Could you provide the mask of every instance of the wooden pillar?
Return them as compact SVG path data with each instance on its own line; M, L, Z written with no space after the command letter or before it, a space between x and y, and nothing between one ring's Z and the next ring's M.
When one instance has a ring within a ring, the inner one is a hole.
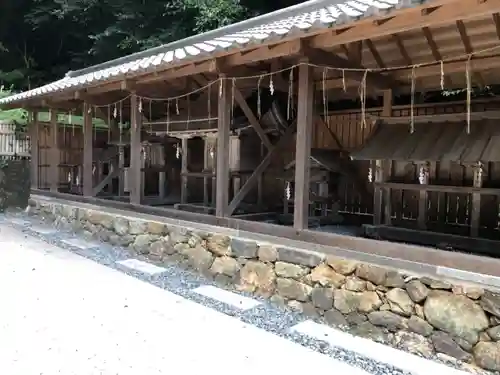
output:
M84 103L83 110L83 196L93 196L93 128L91 108L89 104Z
M181 203L187 203L188 197L188 175L187 177L188 169L188 163L189 159L188 148L188 138L182 138L181 141Z
M59 175L60 153L58 141L58 131L57 118L58 114L55 109L50 109L50 136L51 140L50 167L50 174L49 172L50 180L50 192L58 192L59 182Z
M311 149L313 122L313 107L314 81L312 68L307 65L300 65L299 70L298 97L297 132L296 137L295 187L294 208L294 229L299 230L308 229L308 216L310 195L309 191L310 169L310 165L309 161Z
M39 132L40 128L38 118L38 112L34 111L31 115L30 132L30 142L31 168L30 172L31 184L31 189L39 189Z
M130 167L128 175L130 194L130 203L135 204L141 204L141 193L142 189L141 182L141 133L142 117L139 111L137 94L132 93L131 98L131 117L130 140Z
M125 160L124 147L123 145L119 145L118 150L119 150L118 163L119 172L118 173L118 195L120 196L124 196L125 192L125 175L124 171L125 165Z
M479 237L480 219L481 197L481 193L472 193L471 214L471 236L475 237ZM473 186L476 188L482 188L483 183L484 167L482 163L478 162L474 169Z
M229 145L230 126L231 92L230 81L221 76L222 80L221 92L219 96L218 105L217 161L216 178L216 217L227 217L229 194Z
M392 212L391 201L391 192L389 188L383 188L376 187L374 190L374 225L380 225L383 221L386 225L390 225ZM375 160L375 181L380 183L382 182L386 182L390 176L391 162L390 160ZM383 92L383 107L382 116L387 117L392 116L392 105L393 99L392 90L387 90Z
M211 141L209 137L205 137L204 140L204 161L203 170L204 172L208 172L213 164L211 160L211 149L212 145ZM210 201L209 196L208 182L212 180L208 176L204 176L203 179L204 190L203 191L203 202L204 206L208 206ZM213 166L212 169L213 171Z

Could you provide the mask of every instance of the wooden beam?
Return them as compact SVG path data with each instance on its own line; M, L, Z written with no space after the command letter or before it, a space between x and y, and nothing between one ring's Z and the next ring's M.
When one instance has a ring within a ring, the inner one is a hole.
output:
M238 88L234 86L233 92L234 90L234 98L235 100L242 110L252 126L255 130L269 151L273 146L267 135L260 124L257 118L253 112L248 105L245 99Z
M362 49L363 41L359 41L357 42L349 43L347 46L347 56L349 61L358 66L362 66Z
M218 100L218 123L217 146L217 161L216 184L216 217L228 217L229 183L229 143L231 115L231 88L230 81L226 79L224 75L220 75L222 79L221 83L222 87Z
M32 189L39 189L39 141L40 125L38 119L38 111L32 111L31 114L31 118L29 131L30 141L30 153L31 157L30 174L31 183L30 185Z
M483 3L478 3L477 0L464 0L460 1L448 1L441 4L432 4L425 8L433 8L433 12L422 12L423 7L416 7L413 9L406 9L399 15L394 16L387 21L382 23L376 22L361 22L350 27L340 28L323 33L310 37L311 46L315 48L331 48L342 44L346 44L366 39L368 35L372 39L425 27L435 27L449 24L458 20L465 20L489 16L500 8L500 0L490 0Z
M294 209L294 229L299 230L308 229L308 217L310 193L309 192L310 184L309 180L310 176L310 161L309 163L311 149L313 122L313 109L314 83L313 72L312 68L306 65L300 65L299 70L298 95L298 105L297 126L295 164L295 186Z
M234 197L229 206L228 210L228 214L231 215L236 209L241 202L245 197L258 182L259 178L267 168L271 162L276 153L284 147L291 140L296 128L295 124L292 124L281 137L274 147L268 151L266 155L242 187Z
M93 196L93 128L91 106L89 103L85 102L83 105L83 122L84 120L83 129L83 196Z
M50 160L50 170L49 174L50 178L50 191L54 192L58 191L60 179L59 174L60 154L58 138L58 127L57 120L58 114L55 109L49 109L50 117L50 136L51 140L50 147L51 145Z
M136 93L132 93L130 98L131 110L131 117L130 140L131 144L130 151L130 166L128 175L128 179L130 192L130 203L135 204L140 204L141 202L142 191L141 180L141 137L142 115L139 111L138 100Z

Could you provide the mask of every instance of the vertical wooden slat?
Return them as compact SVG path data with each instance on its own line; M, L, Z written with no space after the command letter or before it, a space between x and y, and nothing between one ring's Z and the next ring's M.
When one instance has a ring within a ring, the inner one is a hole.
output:
M470 222L471 228L471 236L476 237L479 235L480 220L481 200L481 194L477 193L472 193L471 216ZM483 173L482 168L483 167L477 166L474 170L474 181L473 186L477 188L482 188L482 177Z
M229 189L229 145L231 98L231 94L230 81L221 76L221 90L218 101L218 122L217 155L216 186L216 217L226 217L228 211Z
M210 148L209 138L207 137L203 138L204 144L204 154L203 171L206 172L209 170ZM207 176L203 177L203 202L205 206L209 206L209 194L208 183L209 179Z
M132 92L131 99L131 119L130 140L131 144L130 151L130 167L128 176L130 192L130 203L135 204L141 204L141 191L142 193L141 178L141 133L142 117L139 111L137 95Z
M294 228L299 230L308 228L309 191L310 167L309 161L310 157L311 148L313 116L313 102L314 86L313 71L308 65L300 65L299 70L298 99L297 134L296 137L295 189L294 208Z
M91 108L89 104L84 103L83 110L83 155L83 196L92 196L93 194L93 129Z
M188 163L189 157L188 152L189 154L188 145L188 138L182 138L181 141L181 203L187 203L188 195L188 178L186 174L188 173Z
M35 111L31 113L32 119L30 126L31 155L31 188L35 189L39 188L39 133L40 127L38 117L38 113L39 112Z
M50 186L50 190L54 192L58 192L59 182L59 175L60 153L58 141L58 131L57 118L58 112L54 109L50 109L50 135L51 139L50 144L50 174L49 172L50 180L49 182Z

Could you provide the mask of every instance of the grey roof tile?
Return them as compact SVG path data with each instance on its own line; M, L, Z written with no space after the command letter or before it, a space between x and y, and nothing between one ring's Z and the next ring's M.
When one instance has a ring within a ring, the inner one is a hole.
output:
M128 58L119 59L75 72L69 72L64 78L40 87L4 98L0 100L0 105L18 102L43 95L69 89L81 89L118 76L133 75L140 71L153 71L184 60L194 59L226 50L246 47L255 44L259 44L281 39L286 36L303 33L315 28L326 28L336 25L357 20L362 17L397 8L403 3L407 6L408 2L404 0L350 0L339 4L336 0L323 1L314 9L309 8L306 12L301 12L299 8L296 14L268 22L263 22L250 28L234 32L225 32L226 27L207 34L206 40L202 38L205 34L199 36L200 40L193 43L189 37L184 41L175 42L175 48L171 48L169 44L143 52L135 59L133 54ZM422 0L409 0L416 3L420 4Z

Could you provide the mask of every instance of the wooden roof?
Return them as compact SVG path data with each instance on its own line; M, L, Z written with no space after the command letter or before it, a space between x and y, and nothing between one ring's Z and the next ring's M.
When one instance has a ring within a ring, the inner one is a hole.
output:
M350 154L353 159L364 160L389 160L418 162L429 161L433 162L442 161L451 161L464 163L489 162L500 162L500 149L498 145L500 141L500 129L494 120L475 120L470 123L470 134L468 134L466 121L437 123L416 123L414 132L410 133L410 122L405 125L397 124L378 123L373 135L368 141L364 147Z

